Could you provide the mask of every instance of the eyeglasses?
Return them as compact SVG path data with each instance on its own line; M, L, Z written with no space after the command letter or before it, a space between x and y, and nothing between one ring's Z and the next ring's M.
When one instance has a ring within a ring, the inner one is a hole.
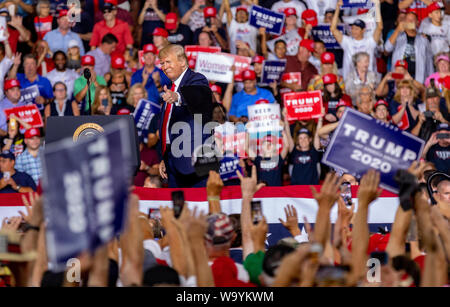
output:
M60 89L56 89L53 91L58 92L62 92L67 91L63 88L58 88Z

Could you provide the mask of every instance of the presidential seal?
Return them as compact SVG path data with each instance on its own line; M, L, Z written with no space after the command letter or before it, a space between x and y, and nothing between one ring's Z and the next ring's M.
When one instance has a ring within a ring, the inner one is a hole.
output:
M86 123L81 125L75 130L75 131L73 135L73 141L76 142L81 139L93 137L100 134L104 132L104 129L99 125L95 123Z

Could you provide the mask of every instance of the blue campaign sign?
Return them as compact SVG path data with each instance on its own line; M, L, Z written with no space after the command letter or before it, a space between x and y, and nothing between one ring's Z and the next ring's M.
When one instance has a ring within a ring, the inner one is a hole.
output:
M141 99L138 104L133 114L138 135L139 139L146 143L147 143L148 132L148 128L151 120L154 115L159 113L161 109L160 105L149 100Z
M30 104L35 102L35 98L39 96L40 96L38 85L32 85L32 86L25 88L21 89L20 92L21 92L21 96L19 102L23 102L26 104ZM45 106L41 104L37 104L39 110L42 110L44 107Z
M225 156L220 162L220 166L219 173L222 180L225 181L232 179L237 179L238 177L236 173L237 169L242 175L242 169L239 164L240 159L237 157L231 157Z
M343 0L343 3L342 8L367 8L372 7L373 3L371 0Z
M280 79L281 81L281 76L282 74L285 70L286 64L286 60L285 60L280 61L276 60L266 61L267 60L263 61L261 80L261 84L266 85L267 85L275 81L279 82Z
M368 115L359 112L350 108L347 108L333 136L324 156L322 162L332 167L355 176L359 177L372 168L380 172L381 176L381 187L398 194L398 186L394 180L394 177L398 169L407 169L413 161L420 159L424 145L424 141L402 130L395 126L384 123L375 119Z
M266 28L267 33L275 34L277 35L281 34L285 19L285 15L283 14L277 13L268 9L259 6L253 5L250 11L250 15L249 24L257 28L261 28L262 27Z
M97 136L75 142L70 137L59 142L47 145L42 161L44 170L43 182L44 196L44 211L47 222L46 234L49 259L54 266L59 267L64 266L67 260L78 255L83 251L88 250L94 251L97 247L110 241L123 228L130 181L129 175L131 151L127 133L127 126L125 122L119 121L105 127L105 132Z
M312 35L314 40L319 40L324 42L326 50L327 49L341 49L341 47L332 33L330 29L330 25L326 24L320 24L315 27L312 28ZM338 24L337 29L343 33L345 33L344 26L345 25L339 25Z

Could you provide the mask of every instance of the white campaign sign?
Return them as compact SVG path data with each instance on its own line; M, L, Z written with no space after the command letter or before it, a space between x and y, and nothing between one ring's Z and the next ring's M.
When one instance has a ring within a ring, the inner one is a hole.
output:
M195 71L203 74L208 80L213 81L227 83L231 83L234 77L234 73L231 69L234 63L234 57L223 54L219 54L207 53L199 52L197 58Z

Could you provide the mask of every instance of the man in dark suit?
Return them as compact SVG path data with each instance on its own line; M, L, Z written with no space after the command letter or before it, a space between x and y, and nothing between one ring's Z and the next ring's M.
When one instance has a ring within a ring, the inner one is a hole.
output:
M160 136L163 160L160 165L160 175L169 181L169 187L198 187L205 186L207 177L200 177L196 175L192 162L193 151L205 141L211 135L202 133L204 123L211 119L212 113L212 95L206 77L189 69L186 55L182 46L178 45L170 45L160 50L159 55L162 70L172 82L171 88L164 87L164 92L162 96L164 102L161 115L160 128Z

